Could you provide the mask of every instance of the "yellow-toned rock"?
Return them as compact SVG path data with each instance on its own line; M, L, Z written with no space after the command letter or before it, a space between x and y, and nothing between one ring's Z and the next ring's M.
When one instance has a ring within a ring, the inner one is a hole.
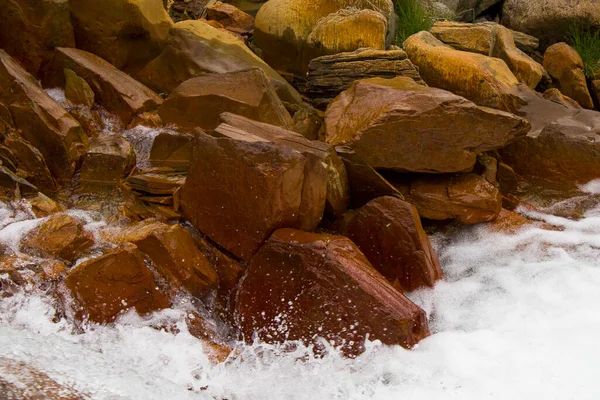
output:
M519 94L519 82L503 60L478 54L456 50L438 40L430 32L422 31L408 38L404 43L404 48L412 62L418 67L422 77L428 85L444 89L466 98L480 105L511 112L517 111L522 103Z

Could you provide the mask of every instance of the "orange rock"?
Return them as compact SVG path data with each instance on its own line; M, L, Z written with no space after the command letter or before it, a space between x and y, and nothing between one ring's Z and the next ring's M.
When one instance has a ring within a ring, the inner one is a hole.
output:
M80 179L80 183L93 186L103 185L114 186L118 185L123 177L132 170L136 162L136 157L133 148L130 143L119 134L115 133L110 135L100 134L91 141L88 151L83 158Z
M350 212L346 219L342 233L353 241L376 269L390 281L398 280L403 290L411 291L422 286L433 286L435 281L442 278L442 270L436 253L423 229L417 209L409 203L394 197L387 196L373 200L354 212Z
M38 218L42 218L65 210L65 208L55 201L41 193L38 193L37 196L29 198L25 200L29 205L34 215Z
M22 176L40 189L48 193L54 193L57 189L57 184L51 174L43 155L26 140L17 133L13 132L5 136L4 141L4 145L9 148L20 171L24 173Z
M94 244L94 240L93 235L84 230L82 223L74 218L66 214L60 213L51 216L39 226L27 235L22 244L25 248L29 248L58 257L71 262L77 259Z
M240 10L231 4L227 4L217 1L217 2L205 8L205 18L209 21L215 21L220 23L226 29L240 35L247 36L251 34L254 28L254 18L248 14Z
M271 343L281 343L291 340L300 340L306 343L315 343L317 337L323 337L335 346L339 346L344 353L351 356L364 352L364 340L368 334L370 340L380 340L386 344L399 344L405 347L411 347L429 334L425 312L390 285L369 263L363 254L349 239L340 236L308 233L291 229L282 229L275 232L250 263L247 274L241 284L236 309L238 322L245 341L252 342L255 334L262 340Z
M166 295L159 290L154 280L152 273L146 265L141 252L132 244L124 244L114 250L99 257L88 260L82 263L69 272L65 282L77 304L76 316L80 319L86 319L98 323L107 323L113 321L119 313L134 307L139 314L148 313L169 307L169 300Z
M507 234L514 234L526 226L535 224L535 222L521 215L509 210L502 208L502 209L497 218L493 221L486 225L486 228L496 232Z

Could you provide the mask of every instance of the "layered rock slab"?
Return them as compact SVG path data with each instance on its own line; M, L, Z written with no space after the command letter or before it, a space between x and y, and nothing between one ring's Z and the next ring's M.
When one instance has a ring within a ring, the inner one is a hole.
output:
M330 105L325 116L327 142L332 145L349 145L372 167L399 171L437 173L467 171L473 168L478 153L501 147L513 138L526 134L530 127L528 122L509 113L478 106L467 100L446 91L422 86L405 77L391 79L373 78L354 83L351 88L339 95Z
M356 355L364 351L364 341L368 334L369 340L381 340L384 344L412 347L420 340L429 335L425 312L390 285L372 266L352 241L342 236L308 233L291 229L282 229L275 232L251 261L246 275L240 285L236 308L237 320L245 340L251 343L255 334L262 340L271 343L281 343L292 340L299 340L308 343L317 343L320 337L349 355Z

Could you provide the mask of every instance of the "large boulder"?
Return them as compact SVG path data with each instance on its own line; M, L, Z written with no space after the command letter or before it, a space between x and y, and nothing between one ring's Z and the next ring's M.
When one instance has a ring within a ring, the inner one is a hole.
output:
M532 35L540 39L540 44L543 49L554 43L564 40L570 26L587 20L592 22L595 27L600 26L600 3L594 0L575 0L568 2L561 0L506 0L504 3L501 23L509 28Z
M437 39L429 32L422 31L409 37L404 43L404 48L410 59L418 68L422 77L428 85L447 90L472 101L479 105L511 112L518 110L522 102L519 96L519 82L503 60L474 53L456 50Z
M220 124L220 113L230 112L289 129L293 129L293 120L278 97L268 78L260 68L251 69L221 74L216 74L193 78L184 82L173 91L159 109L159 115L165 124L173 124L179 127L189 129L200 128L206 130L213 130Z
M559 42L549 47L544 54L543 64L555 83L558 89L565 95L575 100L583 107L589 109L594 109L594 104L588 89L586 78L583 69L583 62L581 57L574 48L563 42Z
M397 186L403 194L406 200L415 205L421 217L433 220L443 220L454 219L464 224L472 224L491 221L497 217L502 207L502 196L498 188L481 176L472 173L463 175L414 178Z
M342 233L353 241L377 270L390 281L397 281L402 289L410 291L423 286L433 286L435 281L442 278L442 271L436 252L431 246L428 236L423 229L417 209L412 204L395 197L387 196L373 200L354 212L349 212L344 221Z
M118 186L124 176L132 170L136 163L136 157L133 148L130 143L119 134L115 133L110 135L104 134L98 134L91 142L87 152L83 158L80 176L80 183L95 188L99 186L107 186L111 187Z
M508 113L478 106L463 98L443 90L423 86L406 77L399 77L392 79L373 78L354 83L351 88L339 95L329 106L325 116L327 142L332 145L350 145L371 167L411 172L440 173L466 171L471 170L475 163L477 153L499 148L515 137L526 134L530 128L528 121Z
M41 68L52 56L54 48L58 46L75 47L75 42L71 20L68 0L0 0L0 6L2 21L0 28L0 47L12 56L16 58L27 71L37 77Z
M99 2L95 0L70 0L70 4L77 48L91 52L106 60L119 69L131 72L136 72L159 54L173 24L162 4L162 0L110 0Z
M320 336L349 355L355 355L364 351L364 341L368 334L369 340L380 340L385 344L411 347L429 334L425 313L417 306L390 285L372 266L352 241L342 236L308 233L291 229L281 229L274 233L249 264L247 274L241 283L236 306L237 320L245 340L252 343L255 335L268 343L282 343L293 339L315 344Z
M320 55L333 54L342 51L351 51L371 45L377 48L385 48L386 38L394 29L393 4L391 0L281 0L271 0L260 9L255 22L255 42L264 52L265 60L277 70L288 72L301 76L306 72L310 60ZM338 21L342 32L335 32ZM382 17L375 16L370 11L378 12ZM360 24L361 20L369 20L368 24Z
M25 139L42 153L50 170L55 177L64 180L69 179L73 176L77 162L87 146L87 138L81 126L69 113L46 94L33 76L28 73L11 57L4 51L0 49L0 103L5 104L10 113L16 129L20 130Z
M521 50L517 48L513 35L509 29L495 23L488 22L472 24L446 21L435 23L430 31L436 38L458 50L473 52L504 60L517 79L534 90L541 80L544 73L544 68Z
M322 56L311 60L307 77L306 93L315 107L325 109L331 100L344 90L348 89L354 81L373 77L392 78L399 76L407 76L420 83L424 83L415 67L409 59L404 51L400 49L394 50L379 50L362 48L355 51Z
M192 164L181 194L181 206L184 217L198 229L227 250L247 262L274 230L283 227L302 227L307 230L313 230L321 220L325 206L326 178L318 158L306 156L288 146L276 143L237 129L219 129L220 138L213 138L201 132L197 132Z
M282 100L291 103L301 103L301 98L294 88L274 70L256 55L240 40L201 21L183 21L175 25L170 31L162 53L136 75L143 83L160 93L169 93L183 82L191 78L211 74L218 74L243 70L253 67L261 68L270 80Z
M43 85L48 88L59 87L64 87L66 83L64 69L68 69L74 72L89 84L95 95L96 102L104 107L109 111L119 116L123 123L127 125L135 115L158 108L162 102L161 98L151 90L101 58L91 53L81 50L70 48L56 48L53 60L44 72Z
M83 262L70 271L65 280L65 285L70 291L75 301L75 314L79 319L92 321L98 323L107 323L112 321L122 312L134 307L138 313L145 314L169 307L169 299L158 287L151 272L144 261L143 253L133 244L126 243L103 255Z

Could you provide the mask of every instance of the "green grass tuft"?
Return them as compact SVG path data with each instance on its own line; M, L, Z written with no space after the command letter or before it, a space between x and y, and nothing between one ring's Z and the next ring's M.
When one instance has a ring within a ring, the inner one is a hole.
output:
M590 22L580 22L578 23L573 23L569 28L567 39L569 43L579 54L583 60L584 68L584 72L586 76L592 78L596 70L600 68L600 31L592 31L591 24Z
M421 31L429 30L433 24L433 20L420 0L396 0L395 5L395 10L399 17L399 26L397 35L394 43L399 46L410 36Z

